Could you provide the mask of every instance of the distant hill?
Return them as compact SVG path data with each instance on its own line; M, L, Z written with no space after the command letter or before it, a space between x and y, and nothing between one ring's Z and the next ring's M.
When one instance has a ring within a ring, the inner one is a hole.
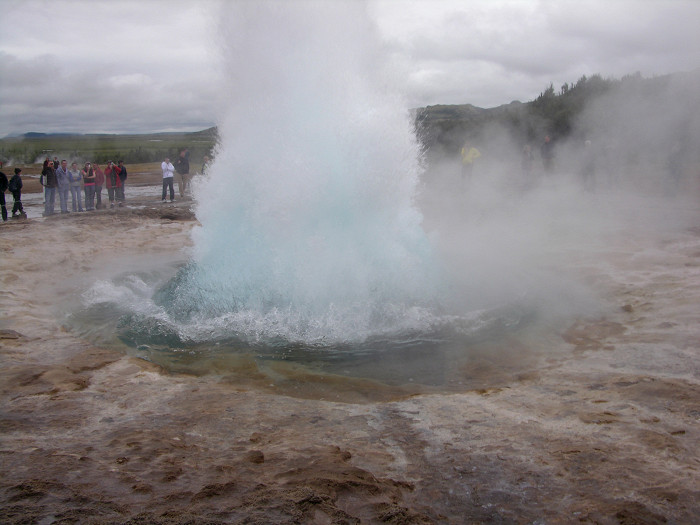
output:
M39 162L47 155L81 161L89 160L103 163L107 161L120 159L128 163L136 163L160 161L167 156L175 157L180 148L187 147L190 151L192 162L200 163L204 155L210 155L218 140L218 134L215 126L204 130L191 132L167 132L147 134L86 134L30 132L22 135L0 139L0 160L23 164Z
M700 69L688 72L645 78L638 73L625 76L620 79L606 79L599 75L583 76L573 83L565 83L557 91L551 83L535 100L527 102L516 101L493 108L481 108L470 104L429 106L413 110L417 135L424 147L428 161L443 156L454 157L467 139L484 150L493 149L492 157L501 154L506 141L511 151L528 144L537 146L547 134L556 142L581 141L591 138L598 143L625 144L625 155L643 158L647 151L675 148L687 153L696 149L694 145L700 138ZM142 134L77 134L32 132L0 140L0 160L22 163L38 162L48 153L69 159L104 161L122 159L128 163L161 161L165 156L174 157L180 147L189 147L193 162L200 162L204 155L211 154L218 140L217 127L212 127L201 131Z
M35 132L29 132L24 134L16 136L17 137L29 139L37 138L56 137L62 137L79 136L81 135L69 133L55 133L51 134Z
M629 125L655 130L663 130L664 134L651 132L638 138L640 147L654 147L654 141L665 141L665 136L674 135L673 141L687 142L690 148L690 139L698 135L698 110L700 103L700 68L690 72L645 78L638 73L625 76L620 79L604 79L600 75L584 76L574 83L564 83L557 92L551 83L535 100L523 103L516 102L489 109L476 107L470 104L428 106L414 111L417 133L430 158L441 155L455 155L467 140L486 148L496 129L501 136L505 134L514 145L539 144L545 135L550 135L555 141L582 140L594 137L608 141L620 140L629 133Z

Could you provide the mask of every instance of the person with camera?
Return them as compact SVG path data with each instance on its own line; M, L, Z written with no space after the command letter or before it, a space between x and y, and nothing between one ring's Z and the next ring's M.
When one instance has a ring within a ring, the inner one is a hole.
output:
M81 172L81 174L83 181L85 197L85 205L86 211L90 211L94 210L95 188L95 182L96 176L94 171L90 162L86 162Z
M110 202L110 208L114 208L115 204L115 200L118 192L121 188L121 181L119 174L121 170L111 161L109 161L107 167L104 171L105 181L108 193L108 197ZM118 205L122 205L121 199Z
M173 179L175 168L171 162L169 158L166 157L164 161L162 162L161 167L163 175L162 198L162 202L165 203L166 201L167 190L169 189L170 195L170 203L174 202L174 190Z

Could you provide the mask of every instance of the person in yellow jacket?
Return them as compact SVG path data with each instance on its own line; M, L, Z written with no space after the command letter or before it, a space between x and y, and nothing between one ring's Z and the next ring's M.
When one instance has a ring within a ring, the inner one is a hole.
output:
M480 157L481 155L480 151L476 148L470 145L469 142L465 142L465 143L461 150L462 166L462 178L464 182L470 179L473 169L474 161Z

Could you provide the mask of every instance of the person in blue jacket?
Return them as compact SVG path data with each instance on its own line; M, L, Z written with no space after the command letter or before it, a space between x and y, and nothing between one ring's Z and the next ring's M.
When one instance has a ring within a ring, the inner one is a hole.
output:
M67 160L62 160L59 167L55 170L56 177L61 210L61 213L69 213L68 206L68 196L70 192L70 180L67 167Z

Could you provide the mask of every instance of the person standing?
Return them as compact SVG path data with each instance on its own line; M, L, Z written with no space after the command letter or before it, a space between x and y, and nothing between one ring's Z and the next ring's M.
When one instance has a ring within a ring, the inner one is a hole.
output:
M171 162L169 158L166 157L164 161L162 162L161 167L163 175L162 198L162 202L165 204L166 200L167 189L169 188L170 196L170 203L174 202L174 187L173 180L175 168Z
M118 174L121 184L117 189L117 195L116 197L119 204L117 205L122 206L125 200L125 185L127 177L127 172L126 168L123 164L123 160L119 160L117 168L118 168L119 172Z
M552 169L553 169L554 159L553 143L550 136L548 135L544 137L544 141L540 147L540 155L542 162L545 173L551 173Z
M93 167L93 171L95 175L95 196L96 202L95 209L102 209L101 192L103 187L105 183L105 178L103 170L100 167L98 163L94 163Z
M0 201L1 213L3 221L7 221L8 217L6 206L5 196L5 192L8 187L8 181L7 177L4 172L0 171ZM4 163L0 162L0 170L2 169L3 164Z
M481 155L480 151L476 148L470 145L467 140L461 150L462 166L462 182L464 183L470 180L473 170L474 163Z
M533 187L535 182L533 178L534 164L534 155L532 151L531 146L528 144L523 147L521 158L521 166L522 180L520 185L523 190L527 190Z
M69 213L67 205L67 201L70 190L70 180L67 167L67 162L65 159L61 161L61 165L55 171L57 181L57 185L61 209L61 213Z
M81 175L84 184L85 200L85 208L88 212L94 210L95 186L95 173L91 165L91 163L87 162L81 171Z
M581 154L579 169L583 190L589 192L593 192L595 189L596 165L596 155L591 140L585 140Z
M210 160L209 156L205 155L204 155L203 159L203 163L201 169L201 174L205 176L209 168Z
M72 201L72 212L83 212L81 183L82 179L81 171L80 173L76 162L73 162L68 172L70 183L70 189Z
M185 148L180 150L178 158L175 164L175 169L180 176L179 185L179 191L181 198L184 197L186 191L189 183L189 151Z
M22 170L19 168L14 168L14 175L9 182L9 189L13 196L14 203L12 210L12 217L22 217L26 218L26 213L24 212L21 200L21 192L23 184L20 174Z
M523 148L521 158L521 169L523 174L528 181L531 177L533 172L534 162L534 156L530 145L525 145Z
M676 141L671 148L666 160L666 165L667 171L670 177L670 186L668 186L666 193L670 196L674 196L678 193L681 183L683 169L683 149L680 142Z
M57 187L57 179L55 170L52 161L47 161L42 171L40 179L41 184L44 186L45 200L44 204L45 208L43 216L49 216L54 214L54 210Z
M108 193L108 197L110 202L110 208L113 208L115 204L115 199L117 194L118 188L121 188L121 180L119 177L119 168L110 160L107 167L104 172L105 180Z

